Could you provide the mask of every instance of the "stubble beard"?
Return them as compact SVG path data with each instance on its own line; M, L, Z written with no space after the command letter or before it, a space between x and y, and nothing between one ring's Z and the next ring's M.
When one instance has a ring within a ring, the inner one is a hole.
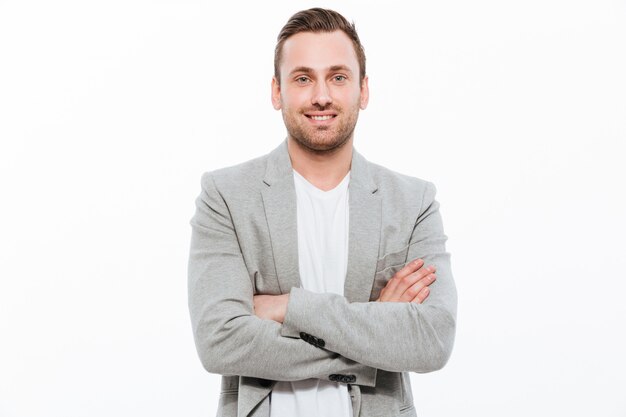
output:
M283 111L283 119L289 136L299 145L304 149L308 151L319 155L333 153L337 151L350 141L353 135L358 117L358 109L352 109L348 114L339 109L332 107L337 113L337 117L341 118L337 126L306 126L307 121L303 119L305 111L301 111L297 112L295 117L289 112ZM315 108L316 112L331 109L329 108ZM346 120L341 120L346 116Z

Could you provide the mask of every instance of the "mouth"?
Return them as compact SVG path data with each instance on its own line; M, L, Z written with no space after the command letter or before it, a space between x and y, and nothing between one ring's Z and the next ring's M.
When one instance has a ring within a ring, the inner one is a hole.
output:
M334 119L337 115L338 114L330 113L305 113L304 115L311 120L319 122L322 122Z

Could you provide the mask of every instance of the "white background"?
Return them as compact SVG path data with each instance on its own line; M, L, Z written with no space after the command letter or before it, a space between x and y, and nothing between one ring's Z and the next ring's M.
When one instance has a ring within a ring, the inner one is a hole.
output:
M301 9L319 5L333 8L355 21L367 53L371 95L370 107L360 115L355 146L368 159L404 173L428 179L436 184L459 293L458 336L451 361L441 372L413 376L415 402L420 416L626 416L626 272L625 170L626 110L626 3L622 1L454 1L393 3L345 1L323 4L299 1L213 3L189 0L0 1L0 417L204 416L215 415L219 377L205 372L196 356L187 309L186 274L191 218L202 172L248 160L272 150L286 136L280 115L271 108L269 92L275 36L291 14Z

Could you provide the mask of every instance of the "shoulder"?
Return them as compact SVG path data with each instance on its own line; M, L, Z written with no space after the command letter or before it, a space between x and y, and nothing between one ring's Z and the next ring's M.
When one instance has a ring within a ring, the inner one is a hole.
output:
M377 192L381 193L385 198L391 198L395 200L401 200L407 202L420 203L427 199L433 199L436 192L436 188L433 182L420 178L397 172L383 166L368 161L369 169L372 179L378 187Z
M211 171L203 172L201 179L202 187L206 189L229 190L237 190L243 188L248 188L253 187L263 179L267 166L268 154L231 166L221 168Z

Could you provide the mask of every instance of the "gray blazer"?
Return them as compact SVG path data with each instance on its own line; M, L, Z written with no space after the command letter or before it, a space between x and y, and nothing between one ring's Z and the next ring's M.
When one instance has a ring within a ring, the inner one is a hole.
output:
M296 202L292 168L285 141L271 153L239 165L207 173L202 176L202 190L196 201L196 211L191 221L192 231L188 273L189 305L196 347L203 366L210 372L223 375L217 416L269 416L269 395L275 381L290 381L312 378L326 379L348 384L355 416L416 416L408 371L421 373L439 370L448 361L454 341L457 299L437 201L433 184L419 179L401 175L367 161L354 150L349 188L349 254L344 296L328 293L315 293L301 289L298 262ZM425 303L372 302L395 272L415 257L437 266L437 278ZM254 316L253 294L291 294L283 324Z

